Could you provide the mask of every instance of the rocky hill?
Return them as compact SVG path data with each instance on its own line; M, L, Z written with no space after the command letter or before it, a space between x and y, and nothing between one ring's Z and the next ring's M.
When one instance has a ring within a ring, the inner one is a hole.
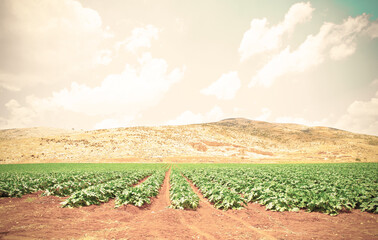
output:
M326 127L310 127L294 124L280 124L238 118L234 119L226 119L218 122L180 126L138 127L109 129L89 131L77 131L41 128L0 130L0 163L64 162L251 162L255 163L262 162L351 162L362 161L378 162L378 137L354 133Z

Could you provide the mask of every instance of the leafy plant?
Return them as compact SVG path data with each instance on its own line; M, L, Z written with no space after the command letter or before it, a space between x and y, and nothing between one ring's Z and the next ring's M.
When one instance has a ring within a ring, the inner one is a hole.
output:
M213 168L209 167L192 170L187 170L185 173L200 189L204 196L213 202L219 202L226 198L224 193L220 194L219 185L226 187L231 191L240 194L246 202L257 202L266 206L266 209L274 211L297 211L304 208L308 211L317 211L332 215L336 215L341 211L348 211L355 208L376 213L378 204L377 195L378 190L377 177L377 164L318 164L314 165L310 164L304 165L274 165L262 167L244 168L237 167L229 168Z
M199 197L194 193L189 184L179 171L175 170L173 170L171 175L170 178L170 196L171 208L180 209L197 209L197 208L199 204Z
M125 189L132 185L136 183L151 173L150 171L146 171L140 170L141 171L125 172L121 178L104 183L86 188L82 190L73 193L73 195L60 204L64 207L71 207L86 206L94 204L98 205L102 203L107 202L112 198L114 198L121 192Z
M147 203L148 205L151 202L150 198L158 195L160 187L163 183L165 176L165 172L166 171L162 170L157 171L141 184L134 187L128 187L116 193L116 207L119 207L123 205L131 204L140 207Z
M239 194L233 190L228 188L225 186L214 181L211 175L207 175L206 169L200 169L192 172L188 171L184 171L184 175L188 177L199 189L204 196L212 203L213 203L216 208L225 210L230 209L241 209L246 203L245 199Z

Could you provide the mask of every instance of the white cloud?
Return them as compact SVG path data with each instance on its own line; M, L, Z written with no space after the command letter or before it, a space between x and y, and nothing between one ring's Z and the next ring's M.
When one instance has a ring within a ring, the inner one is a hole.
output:
M198 113L194 113L188 110L179 115L176 119L168 121L165 125L183 125L201 123L212 122L221 120L223 118L224 114L222 110L219 106L214 106L210 111L204 114Z
M67 110L83 113L89 115L101 115L114 114L122 112L134 114L147 107L155 105L174 83L177 83L182 78L184 70L179 68L175 68L170 72L168 72L168 66L165 60L152 58L151 54L145 53L140 60L141 65L139 69L127 64L124 70L121 74L115 74L107 76L102 82L100 86L92 88L84 84L80 84L73 82L70 89L64 89L58 92L54 92L51 100L55 105L60 106Z
M374 135L378 135L378 90L373 98L367 101L355 101L348 106L346 113L335 119L335 116L330 115L329 118L325 118L319 121L310 121L303 117L293 116L295 117L284 116L275 118L275 122L280 123L294 123L309 126L330 126L336 128L354 132L367 134Z
M0 74L0 83L0 87L4 88L6 90L14 92L17 92L21 90L18 86L17 88L17 85L9 83L6 81L2 81L1 79L5 76Z
M356 46L355 39L369 24L368 15L364 14L354 18L350 17L341 24L338 25L333 23L324 23L320 29L319 33L315 36L309 35L305 41L295 51L291 51L289 46L273 57L252 79L249 85L249 87L255 86L257 84L267 87L271 86L276 79L290 73L298 73L303 72L308 69L323 62L327 56L334 60L340 60L354 53Z
M184 72L184 68L176 68L169 72L167 62L163 59L152 58L151 54L145 53L139 60L141 66L135 67L127 64L123 72L119 74L108 75L99 86L93 87L73 82L70 88L66 88L57 92L53 92L52 97L43 98L39 98L32 96L26 97L26 106L21 106L15 101L9 102L6 106L10 112L10 116L7 120L3 118L1 121L1 128L8 128L9 126L20 127L32 126L33 123L42 116L49 119L49 114L57 114L53 111L63 111L76 113L91 116L103 117L104 121L99 123L94 127L99 128L107 126L119 126L130 121L142 111L157 104L165 93L169 90L172 85L178 82L182 79ZM17 119L26 119L21 122Z
M19 102L17 100L13 99L11 100L5 104L6 109L10 112L10 118L7 119L5 118L0 117L0 124L1 128L7 128L5 129L16 128L25 127L29 125L33 120L36 116L36 113L30 108L21 106Z
M76 72L86 70L90 70L95 62L96 54L102 41L107 38L109 34L108 30L102 28L102 21L100 16L95 10L83 7L78 1L72 0L61 1L57 0L23 1L18 1L6 0L2 2L3 11L1 17L0 33L3 43L0 47L2 54L0 61L0 75L9 77L0 79L0 86L11 86L14 88L21 89L27 86L45 83L50 83L61 81L64 77Z
M290 33L294 29L296 25L300 23L305 22L311 19L313 10L314 10L309 2L307 3L297 3L291 6L288 12L287 12L283 21L276 25L268 28L268 22L266 18L262 19L252 19L249 30L245 32L239 48L239 52L241 56L241 61L244 61L256 54L261 53L279 48L281 44L282 38L285 33Z
M267 121L271 115L272 113L272 111L268 108L262 108L261 111L261 115L260 115L256 118L255 119L255 120L260 121Z
M134 28L132 32L132 35L125 40L117 43L116 45L116 49L118 50L122 47L124 46L126 50L131 52L135 54L140 48L149 48L151 47L151 43L153 39L156 40L158 39L159 29L156 27L152 25L146 25L148 26L138 28Z
M15 128L36 127L36 126L69 128L73 126L70 118L72 114L71 115L63 109L57 106L48 98L38 98L33 95L25 97L25 105L20 104L16 99L12 99L5 104L5 106L8 112L8 117L0 117L0 128L3 129ZM90 126L86 125L85 127L87 128Z
M114 50L106 49L98 50L96 55L94 59L94 63L100 65L108 65L112 62L114 58L118 57L119 51L123 49L132 53L136 54L140 48L151 48L152 44L152 40L157 40L159 36L159 32L160 30L156 27L152 25L147 25L144 27L138 27L133 29L130 36L125 39L125 40L117 42L113 45ZM111 38L113 35L109 33L110 29L107 25L106 29L108 30L106 36ZM144 51L141 52L143 55Z
M350 55L354 54L354 53L356 49L356 44L354 43L352 43L348 45L346 44L342 44L335 46L330 49L330 58L334 60L340 60L349 56Z
M347 113L340 117L340 119L336 122L335 127L342 129L347 129L345 130L352 131L362 133L378 135L378 90L374 97L367 101L355 101L347 108Z
M373 38L378 38L378 20L377 20L373 22L372 22L370 26L369 27L366 31L367 33L370 37L370 38L375 39Z
M241 87L241 83L237 72L233 71L226 74L222 74L222 76L216 81L206 88L202 89L200 92L205 95L213 95L217 97L219 99L225 100L229 100L234 98L236 93L239 89Z

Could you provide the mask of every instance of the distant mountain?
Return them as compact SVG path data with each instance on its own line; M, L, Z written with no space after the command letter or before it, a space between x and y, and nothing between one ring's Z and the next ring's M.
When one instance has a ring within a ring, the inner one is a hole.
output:
M43 128L0 130L0 163L58 162L249 162L254 163L277 162L378 162L378 136L358 134L326 127L311 127L295 124L281 124L250 120L242 118L232 118L213 123L195 124L180 126L135 127L98 130L81 132Z

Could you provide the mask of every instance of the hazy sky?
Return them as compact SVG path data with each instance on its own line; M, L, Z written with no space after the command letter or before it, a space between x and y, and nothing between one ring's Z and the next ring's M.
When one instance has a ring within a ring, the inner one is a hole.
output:
M378 0L318 0L304 2L287 0L266 1L240 0L157 1L97 0L1 0L0 8L0 129L41 126L67 128L90 129L144 125L182 124L215 121L231 117L241 117L272 122L287 122L334 127L356 132L378 135Z

